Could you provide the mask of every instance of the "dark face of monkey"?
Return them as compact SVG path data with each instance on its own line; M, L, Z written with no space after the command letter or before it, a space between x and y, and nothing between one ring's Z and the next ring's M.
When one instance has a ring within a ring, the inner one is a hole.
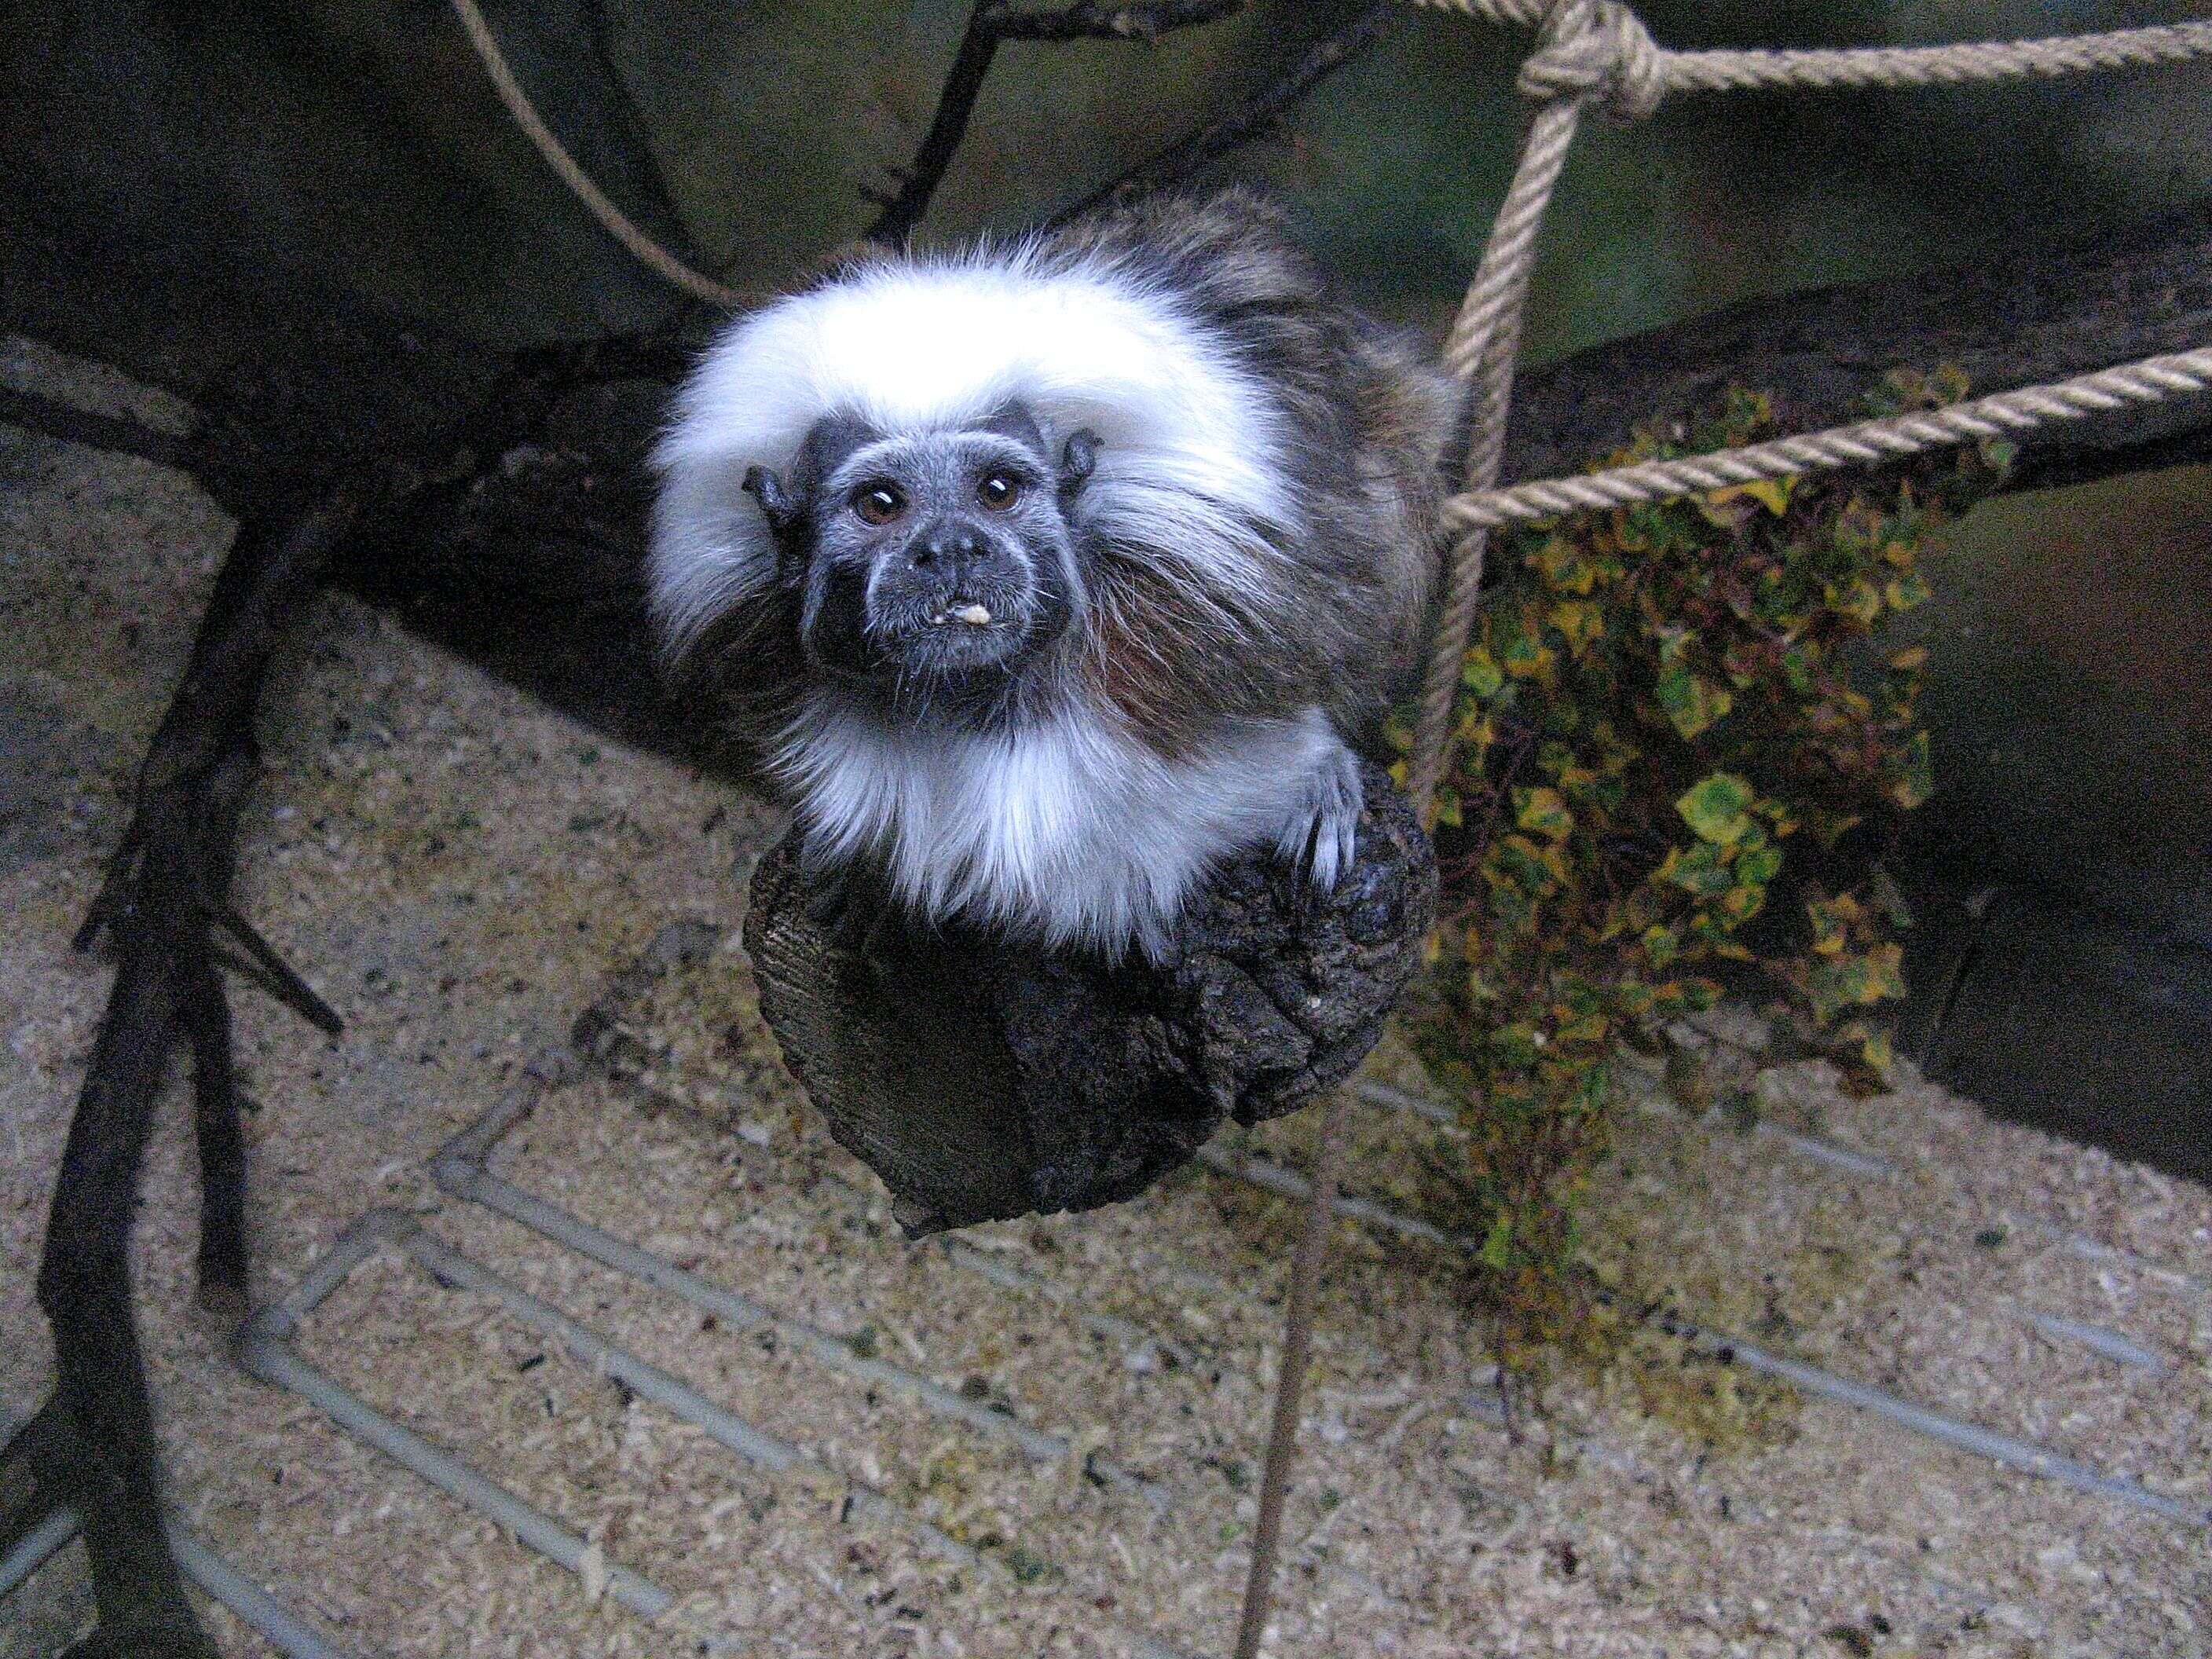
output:
M887 438L853 416L826 416L808 433L788 481L765 469L751 469L743 486L757 499L776 536L782 578L798 595L800 641L811 662L842 680L934 699L999 692L1067 628L1080 602L1081 581L1066 512L1095 464L1096 440L1086 431L1072 435L1056 456L1027 409L1013 403L971 428Z

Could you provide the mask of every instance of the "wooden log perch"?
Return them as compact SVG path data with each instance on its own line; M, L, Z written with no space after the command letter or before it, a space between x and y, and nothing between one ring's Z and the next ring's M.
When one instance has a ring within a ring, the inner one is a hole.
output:
M1867 416L1865 398L1890 368L1960 367L1975 396L2075 376L2147 356L2200 349L2212 339L2212 199L2108 228L2087 239L2058 238L1993 258L1872 283L1840 285L1745 301L1528 370L1518 378L1502 472L1508 483L1574 471L1626 442L1637 427L1711 409L1731 384L1772 392L1784 430L1809 432ZM2046 488L2212 458L2212 394L2196 394L2076 422L2058 422L2026 436L2008 489Z
M1267 850L1255 850L1223 869L1183 914L1169 966L1008 944L976 927L888 922L855 947L817 917L820 886L801 869L795 835L769 851L755 872L744 938L758 977L761 1006L792 1070L842 1144L884 1180L909 1236L1036 1212L1087 1209L1130 1198L1194 1155L1227 1119L1247 1124L1282 1114L1352 1072L1374 1045L1395 998L1417 966L1438 895L1434 858L1407 805L1380 771L1370 767L1355 861L1333 893L1320 898Z

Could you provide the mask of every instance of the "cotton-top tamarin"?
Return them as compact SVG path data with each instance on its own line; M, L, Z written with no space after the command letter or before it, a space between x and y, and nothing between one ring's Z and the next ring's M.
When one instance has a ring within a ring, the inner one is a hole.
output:
M1454 407L1448 383L1408 344L1332 298L1272 208L1238 191L1197 200L1159 199L1033 237L958 252L872 256L731 325L684 386L663 443L649 580L670 657L757 744L791 794L816 869L867 868L897 902L926 918L967 917L1030 941L1164 957L1185 896L1225 854L1267 844L1329 888L1351 860L1363 787L1350 743L1370 733L1424 610L1442 489L1438 456Z

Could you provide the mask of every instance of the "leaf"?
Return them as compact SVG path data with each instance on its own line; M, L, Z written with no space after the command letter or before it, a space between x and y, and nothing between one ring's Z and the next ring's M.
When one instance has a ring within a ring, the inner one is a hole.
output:
M1723 848L1716 843L1703 842L1686 850L1678 848L1670 853L1656 876L1701 897L1715 896L1729 890L1735 884L1732 873L1725 866Z
M1683 820L1703 842L1733 846L1754 828L1748 812L1757 796L1749 781L1734 774L1717 772L1706 776L1676 799L1674 805Z
M1692 495L1687 499L1706 521L1719 530L1733 532L1749 517L1749 509L1739 504L1743 492L1739 486Z
M1512 1226L1510 1214L1501 1207L1495 1214L1478 1254L1478 1258L1484 1266L1497 1273L1504 1273L1510 1264L1511 1255Z
M1540 848L1525 836L1516 835L1504 838L1486 861L1486 872L1492 875L1494 884L1510 885L1531 898L1540 898L1553 891L1558 882L1552 862L1558 856L1553 848Z
M1478 697L1486 700L1496 696L1504 683L1504 674L1497 661L1485 645L1476 645L1467 653L1462 663L1462 683Z
M1903 946L1893 941L1878 946L1866 956L1869 992L1866 1000L1902 1000L1907 993L1902 969Z
M1895 1075L1895 1056L1891 1036L1887 1031L1869 1028L1862 1041L1861 1055L1866 1065L1885 1085L1893 1082Z
M1738 880L1748 885L1761 886L1771 882L1783 866L1784 856L1780 848L1769 845L1747 850L1736 860L1735 869Z
M1924 803L1935 791L1930 744L1927 731L1917 732L1893 762L1893 773L1887 792L1890 799L1901 808L1912 811Z
M1559 1028L1557 1038L1559 1042L1591 1044L1601 1042L1608 1033L1610 1023L1603 1013L1592 1012L1564 1023Z
M1656 700L1677 731L1686 738L1696 738L1727 715L1732 706L1732 697L1727 690L1682 667L1662 672L1655 687Z
M1779 517L1786 514L1796 478L1785 477L1756 480L1710 492L1705 499L1721 504L1740 497L1748 497L1765 507L1771 514Z
M1454 736L1456 742L1474 750L1478 757L1487 750L1496 739L1496 726L1493 718L1484 712L1480 703L1469 699L1462 703Z
M1845 895L1834 899L1814 898L1807 902L1807 913L1813 929L1812 949L1816 954L1832 957L1840 953L1848 943L1850 924L1858 918L1856 902Z
M1828 591L1828 602L1835 610L1869 628L1881 617L1883 597L1872 583L1862 580L1853 581L1848 587L1839 590L1832 586Z
M1516 787L1514 792L1517 827L1554 842L1565 840L1574 829L1574 819L1559 790L1547 787Z
M1764 905L1765 895L1762 886L1740 884L1730 889L1720 896L1721 909L1732 927L1739 926L1757 914Z
M1587 653L1591 646L1605 635L1604 611L1597 604L1579 600L1565 600L1553 607L1546 621L1563 636L1571 655L1578 659Z
M1555 660L1555 653L1527 634L1516 634L1505 642L1503 665L1507 673L1517 678L1547 678Z
M1804 823L1824 848L1832 848L1842 836L1863 821L1863 814L1837 812L1814 803L1808 802Z
M1891 609L1900 611L1911 609L1923 603L1929 598L1929 591L1923 579L1916 574L1909 573L1888 581L1884 591L1884 596Z
M1557 535L1545 544L1530 560L1548 586L1556 591L1580 595L1587 595L1595 585L1596 571L1583 556L1573 543Z
M1816 1019L1824 1024L1844 1008L1902 998L1905 994L1901 946L1891 942L1863 955L1839 954L1818 963L1808 976L1807 988Z
M1791 691L1801 696L1811 696L1817 685L1816 672L1820 656L1819 646L1810 641L1797 641L1786 647L1781 658L1786 683Z
M1743 486L1745 492L1766 507L1772 515L1782 517L1786 512L1797 480L1795 477L1785 477L1753 482Z
M1510 1064L1523 1068L1534 1066L1539 1060L1543 1045L1540 1033L1527 1022L1519 1022L1501 1028L1492 1035L1491 1042L1494 1050Z

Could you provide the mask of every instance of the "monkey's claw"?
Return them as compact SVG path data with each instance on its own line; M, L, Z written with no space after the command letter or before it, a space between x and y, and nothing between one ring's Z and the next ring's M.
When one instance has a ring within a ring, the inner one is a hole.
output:
M1317 892L1333 891L1340 875L1354 863L1358 823L1365 800L1358 763L1349 750L1340 747L1309 776L1278 837L1277 853L1287 865L1304 868Z

